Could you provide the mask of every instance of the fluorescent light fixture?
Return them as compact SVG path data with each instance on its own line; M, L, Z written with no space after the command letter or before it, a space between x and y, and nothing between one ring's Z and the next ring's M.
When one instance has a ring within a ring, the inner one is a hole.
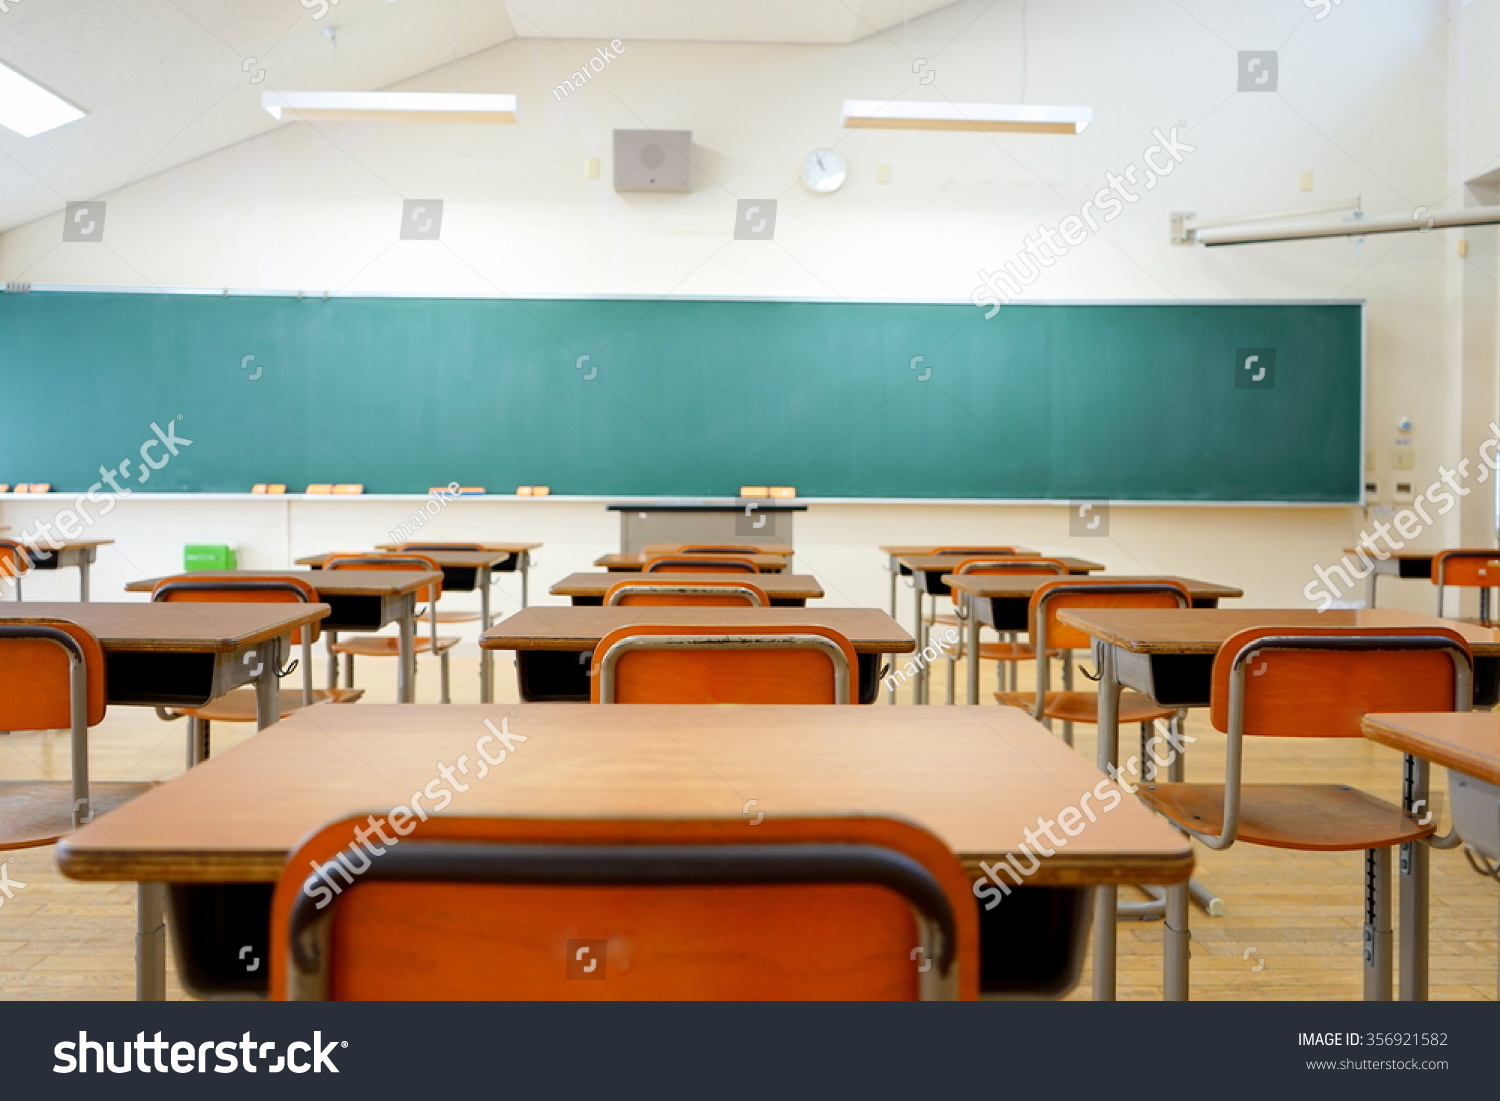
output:
M981 103L953 103L945 101L886 101L846 100L843 105L843 126L849 128L898 129L1074 134L1082 132L1092 121L1092 109L1088 107Z
M1493 225L1500 224L1500 206L1483 206L1448 212L1428 212L1424 209L1414 214L1361 218L1350 220L1259 225L1233 225L1193 231L1194 238L1204 246L1211 247L1337 237L1360 237L1378 234Z
M450 122L512 124L518 121L517 96L507 94L396 92L267 91L262 93L262 106L277 120L386 121Z
M28 138L64 125L84 117L85 113L7 66L0 64L0 125Z

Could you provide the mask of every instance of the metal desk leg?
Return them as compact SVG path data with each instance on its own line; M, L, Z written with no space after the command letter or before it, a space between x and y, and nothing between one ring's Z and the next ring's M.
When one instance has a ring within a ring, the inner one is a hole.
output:
M414 703L415 657L415 615L413 599L407 606L398 620L399 642L398 681L398 703Z
M1166 888L1164 932L1164 978L1163 1001L1187 1001L1189 996L1189 960L1190 956L1189 907L1189 888L1187 883L1178 883Z
M80 595L80 602L90 602L90 562L86 557L79 563Z
M920 666L914 686L914 703L925 704L927 700L928 671L925 660L919 657L926 645L924 637L922 612L923 597L922 588L916 584L914 574L915 620L913 630Z
M978 615L978 598L969 596L966 592L963 598L967 613L967 637L966 641L967 655L968 703L975 706L979 703L980 662L979 660L981 628Z
M1371 563L1371 568L1366 580L1366 608L1376 608L1377 577L1378 573L1374 563Z
M338 633L332 630L324 632L328 661L328 680L327 687L331 690L339 687L339 672L338 655L333 648L338 638Z
M897 608L897 595L899 575L899 566L894 559L888 559L888 571L890 575L890 615L895 619Z
M269 652L262 651L260 655L260 670L255 678L257 730L262 730L279 721L279 678L277 674L282 650L278 639L266 646Z
M524 610L528 605L530 552L523 552L520 561L521 585L521 606Z
M1400 970L1399 997L1401 1001L1428 1001L1429 870L1430 850L1424 842L1409 842L1400 846L1399 921L1399 952ZM1426 760L1406 755L1403 807L1418 818L1431 810L1427 802L1430 770Z
M492 703L493 693L493 652L482 648L480 659L480 703ZM479 570L482 632L491 626L490 593L491 577L489 569Z
M1093 999L1097 1001L1112 1001L1116 999L1116 912L1118 889L1115 885L1101 885L1095 889L1093 984ZM1116 658L1114 648L1106 643L1098 647L1099 696L1098 711L1098 741L1097 764L1100 770L1110 775L1118 752L1118 714L1121 689L1116 672Z
M165 963L166 931L164 920L165 884L141 882L138 886L136 948L136 1001L164 1001L166 997Z
M1365 919L1363 935L1364 973L1363 996L1365 1001L1390 1001L1392 996L1392 950L1390 856L1388 849L1382 848L1365 851L1366 884Z

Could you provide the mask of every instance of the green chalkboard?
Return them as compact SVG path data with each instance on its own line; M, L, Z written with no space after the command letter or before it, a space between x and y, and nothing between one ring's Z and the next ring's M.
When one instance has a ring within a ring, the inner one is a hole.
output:
M51 481L58 490L82 491L128 456L132 485L150 491L246 491L254 482L363 482L370 493L418 493L454 481L509 493L516 485L547 484L554 494L732 496L742 484L794 485L803 497L848 497L1353 502L1360 499L1363 319L1359 303L1239 304L1011 304L989 319L973 305L670 299L433 299L34 291L0 294L0 481ZM193 442L139 485L139 448L176 417L175 435Z

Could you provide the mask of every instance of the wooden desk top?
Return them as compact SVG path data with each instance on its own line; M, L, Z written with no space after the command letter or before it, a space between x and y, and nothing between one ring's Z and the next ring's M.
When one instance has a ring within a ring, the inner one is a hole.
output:
M674 584L701 584L706 578L717 581L730 579L737 576L759 587L772 599L811 599L824 597L825 593L818 581L810 575L775 573L756 576L745 574L706 575L701 573L654 572L648 575L642 574L642 578ZM602 598L610 587L624 580L637 580L622 577L620 572L580 572L569 575L553 585L550 590L551 595L596 597Z
M730 543L718 543L712 540L686 541L678 543L652 543L643 545L642 552L648 555L677 554L677 546L730 546ZM757 541L753 545L759 548L760 553L789 556L795 553L793 546L788 544L761 542Z
M540 548L544 544L533 542L497 542L482 540L446 540L434 539L433 542L466 542L480 546L486 550L501 551L510 554L519 554ZM387 544L377 544L376 548L383 551L396 551L400 549L399 544L389 543ZM417 538L409 542L421 542ZM432 552L417 552L431 554Z
M39 618L64 619L83 626L95 634L106 652L231 653L325 618L331 612L327 604L31 602L27 601L4 605L0 620Z
M497 549L488 549L481 551L433 551L411 552L432 559L441 567L460 568L480 568L491 567L512 557L513 551ZM326 560L336 554L359 553L357 552L331 552L302 557L295 560L296 564L319 569Z
M30 549L38 550L46 552L57 552L73 548L87 548L113 544L116 540L110 539L99 539L95 540L68 540L52 545L50 540L46 541L47 545L29 544Z
M947 574L940 579L951 588L983 598L1030 598L1036 589L1049 582L1065 578L1037 575L975 574L955 575ZM1194 599L1222 599L1243 597L1243 590L1193 579L1159 575L1152 577L1107 575L1107 581L1124 583L1167 580L1179 582L1185 586Z
M752 841L746 802L768 815L883 813L910 818L935 832L979 876L978 863L1017 853L1040 815L1052 820L1102 783L1103 775L1019 709L990 707L879 708L782 706L398 705L307 708L101 818L60 842L56 855L63 873L80 880L193 882L274 882L292 848L315 827L353 812L387 813L437 778L434 762L469 761L465 792L452 787L449 814L624 817L646 815L744 817ZM1093 795L1086 806L1098 813L1028 879L1035 884L1168 883L1186 880L1193 862L1190 844L1130 797L1112 804ZM483 721L499 724L508 714L513 746L483 780L476 773L478 737L493 757L498 750Z
M779 626L820 625L842 632L849 638L857 653L904 653L916 650L913 637L883 610L867 608L728 608L597 606L541 607L534 605L492 626L480 636L481 648L496 650L548 650L581 651L594 648L605 634L617 628L637 624L750 626L771 625Z
M1452 620L1392 609L1332 610L1321 612L1311 609L1204 609L1080 609L1060 611L1059 620L1116 646L1135 653L1214 654L1233 633L1260 626L1304 627L1349 627L1442 626L1459 632L1477 656L1500 656L1500 632Z
M1376 543L1380 554L1375 554L1366 548L1350 547L1344 548L1344 552L1350 554L1359 554L1362 550L1365 555L1391 560L1411 560L1432 559L1447 549L1472 549L1481 550L1485 548L1437 548L1419 549L1408 546L1399 551L1394 551L1382 540L1371 540Z
M1468 775L1490 784L1500 785L1500 714L1493 712L1456 713L1372 714L1363 718L1362 728L1366 737L1382 745L1420 757L1454 771Z
M985 555L912 555L897 557L900 564L915 572L947 572L962 562ZM1102 564L1070 556L1057 556L1047 555L1063 563L1070 573L1079 574L1101 571L1106 567ZM1029 551L1026 555L1018 555L1015 557L1038 557Z
M943 544L903 545L880 545L879 550L892 558L933 556L940 547L967 546L961 541L951 541ZM996 547L1010 547L1011 551L1018 555L1034 555L1039 553L1032 549L1013 544L997 544ZM984 543L973 543L973 547L982 547ZM974 557L978 555L970 555L966 557ZM1002 553L998 550L992 553Z
M661 556L640 552L624 553L617 552L606 554L595 560L593 566L620 571L640 570L649 558ZM760 570L770 572L784 570L787 565L787 556L778 554L738 554L734 556L747 558L755 564ZM710 558L715 556L704 555L700 557Z
M196 578L254 579L258 577L292 575L305 580L322 594L336 596L393 596L415 591L432 582L441 580L441 574L433 571L399 570L359 570L309 571L289 570L216 570L194 571L187 575ZM133 580L124 587L127 592L150 592L166 577Z

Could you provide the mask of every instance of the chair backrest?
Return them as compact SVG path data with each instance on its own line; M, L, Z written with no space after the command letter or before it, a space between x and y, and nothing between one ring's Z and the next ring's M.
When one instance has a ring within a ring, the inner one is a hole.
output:
M853 702L852 681L859 662L849 638L829 627L801 624L744 626L636 624L606 633L594 651L590 674L592 703L645 703L840 704Z
M50 617L0 617L0 730L75 729L76 725L94 726L103 720L106 710L106 664L102 647L90 630L69 621Z
M30 562L25 546L13 540L0 538L0 577L22 577L29 571Z
M316 589L304 578L293 574L235 578L202 576L189 573L162 578L152 590L152 601L163 603L187 602L214 603L316 603L320 600ZM310 628L309 641L315 641L319 635L318 626L314 624ZM294 644L301 641L303 631L299 628L292 636Z
M434 542L422 543L408 542L399 544L397 549L401 552L440 552L444 551L461 552L480 552L484 550L484 546L474 543L446 542Z
M1191 608L1192 596L1180 582L1168 579L1136 579L1125 581L1103 577L1070 577L1043 583L1033 592L1029 605L1029 625L1032 644L1037 647L1039 657L1048 651L1089 649L1093 640L1081 630L1062 624L1057 617L1062 610L1082 608Z
M271 905L271 998L349 1000L903 1000L978 997L978 910L957 857L932 833L912 823L887 817L766 818L749 831L742 818L600 819L431 817L411 823L398 844L369 847L367 815L335 822L306 839L285 865Z
M964 559L949 572L956 575L967 574L989 575L998 574L1029 576L1054 575L1066 575L1069 571L1064 563L1056 559L1033 556L987 556ZM961 603L961 594L955 590L949 593L955 605Z
M442 572L436 561L424 555L404 552L358 552L334 554L325 559L321 568L325 570L393 570ZM418 590L417 600L430 603L436 601L441 596L442 584L440 579Z
M1211 721L1217 730L1228 732L1238 709L1240 734L1266 736L1360 737L1363 715L1378 712L1442 712L1469 709L1472 690L1472 657L1464 638L1451 628L1435 627L1259 627L1239 632L1224 642L1214 660L1211 695Z
M1436 586L1454 586L1488 588L1500 587L1500 550L1459 549L1443 551L1434 556L1431 579Z
M603 602L607 606L767 607L772 603L764 590L757 585L744 581L706 580L689 584L641 579L631 579L615 583L606 591Z
M759 573L761 569L750 557L719 555L711 557L706 555L659 555L647 559L641 572L708 572L715 573L736 572Z

